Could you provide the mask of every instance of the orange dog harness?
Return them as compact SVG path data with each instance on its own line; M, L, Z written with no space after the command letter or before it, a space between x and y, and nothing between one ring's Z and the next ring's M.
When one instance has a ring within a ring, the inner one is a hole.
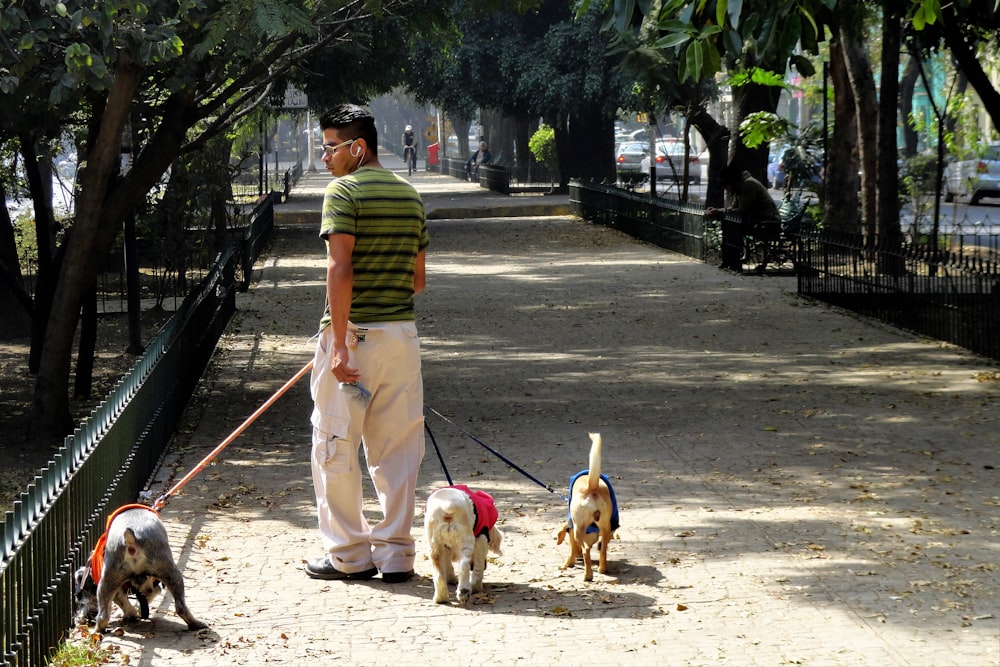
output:
M103 571L104 553L108 536L108 532L113 521L118 515L127 510L136 509L144 509L159 515L154 509L146 505L140 504L128 504L117 509L107 519L105 532L101 535L96 544L90 560L91 575L95 583L99 583Z

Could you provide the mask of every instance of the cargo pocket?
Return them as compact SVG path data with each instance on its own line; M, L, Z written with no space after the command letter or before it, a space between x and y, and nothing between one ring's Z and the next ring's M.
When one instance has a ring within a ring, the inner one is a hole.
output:
M313 436L313 457L316 463L329 472L334 473L343 473L350 472L353 458L351 454L351 443L346 439L331 435L315 430Z

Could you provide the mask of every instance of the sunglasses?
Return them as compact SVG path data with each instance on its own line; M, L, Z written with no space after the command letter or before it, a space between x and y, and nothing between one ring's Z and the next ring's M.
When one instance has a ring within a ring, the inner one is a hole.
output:
M358 140L355 138L335 145L329 144L323 144L321 147L324 155L332 157L339 148L349 145Z

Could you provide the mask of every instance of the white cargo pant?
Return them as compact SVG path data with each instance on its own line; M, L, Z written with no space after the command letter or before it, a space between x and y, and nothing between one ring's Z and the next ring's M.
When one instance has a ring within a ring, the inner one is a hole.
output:
M330 369L332 327L327 327L319 336L311 379L313 406L312 474L317 504L319 529L333 565L343 572L354 573L375 567L384 572L403 572L413 568L415 552L411 530L415 507L415 492L419 468L424 455L423 400L419 339L414 321L350 325L348 334L351 350L351 365L361 371L360 383L372 394L368 406L342 390ZM362 483L358 452L362 442L368 469L384 518L372 527L364 516L362 504Z

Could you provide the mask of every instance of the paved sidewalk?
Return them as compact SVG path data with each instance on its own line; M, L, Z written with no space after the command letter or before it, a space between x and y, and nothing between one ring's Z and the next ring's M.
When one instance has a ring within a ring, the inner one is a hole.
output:
M405 584L322 582L306 578L302 561L320 554L309 468L308 382L298 383L165 507L163 515L186 580L189 607L211 630L187 633L169 601L157 601L150 621L127 625L107 638L143 666L296 665L983 665L1000 665L998 426L998 368L980 357L796 297L793 278L736 276L562 214L560 197L501 197L449 177L419 171L412 179L432 212L427 292L418 298L426 397L429 424L455 481L491 492L498 501L505 549L486 569L487 592L465 607L432 604L431 566L419 552L416 578ZM281 208L274 239L189 410L152 493L161 494L170 478L189 470L311 358L313 333L323 304L324 257L316 232L325 173L307 175ZM585 584L581 568L560 571L568 547L555 545L569 475L587 466L588 430L604 435L604 465L620 499L622 525L609 553L609 572ZM446 480L430 440L419 483L422 497ZM491 446L558 492L553 494L499 461L463 432ZM413 530L423 550L422 515ZM378 515L369 489L367 512Z

